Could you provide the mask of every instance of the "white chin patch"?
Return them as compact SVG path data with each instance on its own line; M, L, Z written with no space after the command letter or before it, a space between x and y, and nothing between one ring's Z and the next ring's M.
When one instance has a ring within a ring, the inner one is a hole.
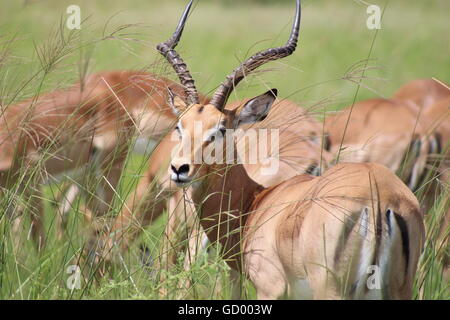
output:
M178 175L178 177L175 173L171 173L170 177L173 182L179 187L185 187L190 184L191 181L192 180L187 177L183 175Z

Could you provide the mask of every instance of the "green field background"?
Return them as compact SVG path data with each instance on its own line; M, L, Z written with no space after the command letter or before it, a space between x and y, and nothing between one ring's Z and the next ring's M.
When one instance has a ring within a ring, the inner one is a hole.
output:
M366 79L357 99L369 98L376 95L388 97L402 84L414 78L433 77L449 82L450 68L448 32L448 15L450 3L444 0L418 0L372 1L384 10L380 30L369 30L366 26L367 15L365 2L354 0L304 1L299 47L293 56L265 67L274 71L251 77L240 87L234 98L238 98L256 94L270 86L279 88L281 97L289 97L305 106L329 98L329 108L334 109L348 104L354 99L356 84L345 77L360 62L358 70L367 65ZM156 44L164 40L172 33L186 1L165 0L89 1L22 1L2 0L0 7L0 26L3 40L15 36L12 52L16 58L2 72L9 71L8 82L12 89L39 67L35 47L40 48L53 39L62 20L67 19L66 7L71 4L80 5L83 23L79 32L80 38L71 43L75 47L78 40L84 46L82 51L76 49L59 62L45 84L47 88L54 87L54 83L67 84L77 80L80 60L91 55L89 71L120 69L142 69L161 73L165 65L154 49ZM288 38L296 1L244 1L202 1L196 2L178 48L196 79L200 91L210 93L239 62L255 51L271 46L280 45ZM131 25L115 35L114 39L98 40L123 25ZM25 94L34 92L31 84Z

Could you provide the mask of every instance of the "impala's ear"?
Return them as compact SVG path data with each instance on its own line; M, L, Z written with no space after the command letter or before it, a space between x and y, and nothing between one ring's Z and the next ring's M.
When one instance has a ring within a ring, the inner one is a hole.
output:
M169 88L167 88L168 92L168 103L175 115L178 116L182 114L185 110L187 106L187 103L180 97Z
M271 89L265 93L250 100L242 107L237 112L235 120L236 127L240 125L250 123L254 123L265 119L271 107L277 96L277 89Z

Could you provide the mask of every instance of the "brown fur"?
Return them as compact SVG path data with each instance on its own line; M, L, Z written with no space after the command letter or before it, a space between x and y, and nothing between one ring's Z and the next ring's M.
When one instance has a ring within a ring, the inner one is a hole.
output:
M416 108L422 108L426 109L434 103L449 96L449 86L445 83L435 79L417 79L407 83L398 89L395 93L393 97L399 100L412 102Z
M177 167L189 163L188 178L199 180L192 187L192 198L197 206L201 224L211 242L220 242L223 256L232 268L245 272L256 286L259 298L279 298L287 291L291 296L295 295L295 282L307 280L315 298L363 298L367 297L384 298L407 298L411 296L412 281L423 241L423 224L417 200L398 178L383 167L375 164L348 164L335 166L321 177L313 178L291 178L257 196L263 190L261 186L251 180L242 165L195 164L192 158L181 157L175 153L171 165ZM179 123L181 128L181 145L187 143L194 133L193 126L194 121L201 121L206 130L216 127L218 122L224 121L228 128L232 128L243 109L221 112L211 105L195 105L183 111ZM328 266L327 261L333 262L346 217L351 213L360 221L363 210L372 212L366 217L367 235L359 238L352 234L336 265ZM367 293L365 289L366 273L357 270L359 265L367 267L372 264L382 266L383 288L379 294ZM388 227L382 227L383 216L391 213ZM196 111L203 107L202 114ZM320 246L321 238L325 247ZM191 156L198 150L193 150ZM209 143L205 142L203 148Z
M34 208L32 234L42 244L44 240L42 225L42 204L37 193L44 178L63 173L72 168L79 168L92 160L94 148L100 163L100 173L108 180L99 182L103 195L91 196L88 205L95 215L101 214L107 211L120 175L127 151L128 137L137 132L151 138L162 137L173 122L175 117L167 106L167 87L181 95L185 95L181 86L171 81L148 73L129 71L111 71L98 73L87 77L83 85L77 84L68 89L51 92L15 105L5 107L0 118L0 185L7 189L16 184L20 172L25 168L31 173L31 169L40 166L38 173L31 181L31 186L22 192L32 200Z
M348 107L339 112L335 115L327 118L325 124L326 129L329 134L331 145L331 152L337 156L339 153L339 161L350 162L376 162L384 165L395 172L403 165L403 160L412 140L424 132L422 126L417 124L416 113L400 101L379 98L357 102L352 108ZM350 116L347 128L345 127Z
M375 227L377 216L383 217L388 208L405 218L408 226L411 255L408 262L402 261L402 250L398 243L394 244L397 255L390 256L389 264L393 270L388 277L382 280L389 283L381 295L375 297L399 299L411 298L413 280L420 252L420 244L424 242L423 225L417 201L408 189L384 167L373 164L340 164L332 168L320 177L312 178L296 177L281 184L267 192L262 199L255 200L250 216L247 221L244 245L246 271L257 288L259 297L268 298L280 297L286 292L295 296L295 282L300 279L308 279L314 298L371 298L370 294L352 292L352 285L366 279L359 279L357 270L363 263L360 253L365 241L372 251L374 264L380 263L382 252L376 252L376 243L387 240L387 228L384 221L379 239L375 235L376 231ZM345 247L339 247L339 241L345 220L352 216L357 227L351 233ZM361 211L364 207L368 208L370 218L368 236L364 238L357 234ZM409 268L405 275L403 266L409 263ZM338 262L333 258L339 253Z
M440 195L448 193L449 174L450 102L450 91L448 85L434 79L419 79L407 83L396 92L393 99L375 99L359 102L353 108L349 124L344 138L342 138L346 122L350 113L350 107L345 109L340 113L327 119L326 124L332 143L332 151L336 154L342 141L342 150L340 159L346 161L378 162L386 166L396 173L411 187L423 195L422 208L424 212L428 212ZM443 219L439 239L448 243L448 223L450 215L450 208L447 208L445 218ZM414 145L420 145L419 151L414 151ZM434 150L438 144L442 150ZM411 181L415 175L415 181Z
M295 297L295 285L300 280L307 280L315 298L410 298L413 280L423 240L423 223L418 204L414 196L398 178L384 167L374 164L339 164L320 177L294 177L264 191L260 185L252 181L241 165L205 165L199 166L194 164L188 175L200 181L191 187L194 202L199 209L200 222L211 242L220 242L224 258L231 267L244 272L249 276L257 290L258 298L279 298L286 292ZM214 106L204 105L204 111L200 114L194 110L200 107L196 105L183 113L180 121L185 131L192 130L193 120L202 121L204 128L210 128L223 118L230 127L241 110L223 113L214 110ZM337 264L332 264L346 217L351 213L360 221L363 210L369 210L367 236L362 237L352 234ZM388 267L383 264L383 287L380 293L374 295L365 291L366 272L358 272L358 265L380 264L385 260ZM400 237L398 224L391 221L397 235L394 239L386 238L388 227L380 224L389 208L406 223L407 235ZM171 161L174 166L189 160L175 156ZM360 252L370 257L360 263ZM350 289L356 283L357 292Z
M171 152L178 142L171 140L170 132L161 142L152 154L148 169L139 183L137 191L130 195L126 206L116 218L111 229L100 241L101 245L107 244L103 251L111 252L115 241L124 252L141 229L145 227L162 213L166 205L161 202L169 198L169 218L165 236L167 240L163 252L170 255L163 254L161 260L168 260L170 265L176 261L176 252L180 252L183 247L179 243L189 242L188 256L194 261L199 244L197 236L203 234L203 228L199 228L198 223L191 218L195 215L195 209L183 200L183 193L170 180L167 176L167 171ZM320 124L316 121L303 109L291 101L285 100L278 100L265 120L255 125L248 125L243 128L278 128L280 140L280 166L276 175L260 175L261 164L244 164L245 170L240 173L249 177L259 184L266 186L275 185L298 174L303 174L313 163L322 166L322 170L326 169L331 157L327 152L321 149L322 143L322 129ZM226 110L236 110L249 100L234 102L227 105ZM202 109L201 115L208 118L208 110ZM186 196L189 200L192 196L189 187L186 191ZM106 254L103 258L110 260L110 256ZM176 248L171 248L171 244L178 244ZM186 238L188 234L197 237ZM187 261L186 268L188 268L191 262ZM184 231L183 224L189 231ZM214 200L208 203L215 204ZM213 195L212 199L217 199ZM148 199L146 203L143 199ZM224 202L228 203L229 199ZM171 197L167 197L169 193Z
M433 107L433 101L437 101L443 97L444 91L442 84L431 86L436 81L428 80L422 80L409 83L400 90L395 99L372 99L356 103L353 108L349 107L330 117L326 121L326 128L330 136L332 154L339 155L339 161L376 162L386 166L396 173L414 190L418 189L423 183L423 177L427 176L430 167L428 163L433 154L433 146L439 144L444 146L447 140L445 132L445 106ZM406 98L407 92L414 92L410 100ZM428 92L424 92L424 88L433 88ZM419 92L427 97L419 96ZM446 88L448 97L450 91ZM419 106L415 103L425 103ZM422 90L416 87L420 85ZM436 124L442 127L437 128Z

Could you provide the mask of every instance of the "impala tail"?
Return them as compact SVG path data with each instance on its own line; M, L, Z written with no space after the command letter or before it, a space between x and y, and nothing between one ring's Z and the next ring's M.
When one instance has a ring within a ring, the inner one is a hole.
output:
M440 138L438 133L428 136L418 136L412 140L403 160L402 165L398 173L407 186L412 190L415 191L426 183L426 180L432 179L436 168L438 165L436 161L433 161L433 157L436 158L441 152Z
M349 275L347 285L347 298L352 299L410 299L412 295L412 285L419 254L415 248L421 248L412 242L417 235L416 230L420 230L420 225L414 226L400 214L389 208L383 212L379 207L374 210L368 207L364 207L353 225L350 237L354 241L345 241L349 242L358 241L359 245L346 245L345 251L352 251L352 253L346 252L352 256L349 266Z

